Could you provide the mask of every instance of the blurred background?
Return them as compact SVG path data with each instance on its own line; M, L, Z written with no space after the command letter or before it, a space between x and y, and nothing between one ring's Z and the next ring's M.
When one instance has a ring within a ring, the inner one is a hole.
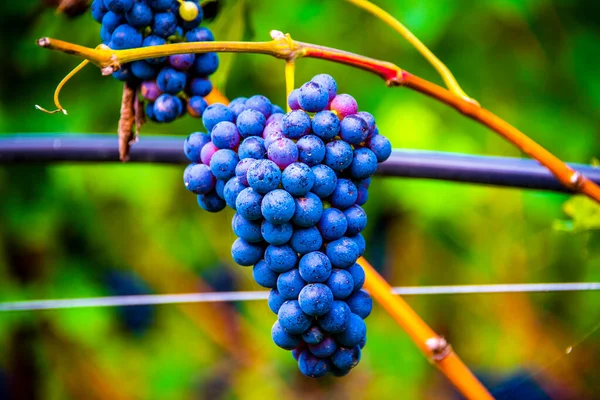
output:
M459 397L384 310L377 306L368 320L368 341L361 364L347 378L313 381L302 376L290 354L271 343L270 328L275 319L264 301L240 303L150 306L8 313L0 314L0 399L235 399L302 398L455 399ZM183 165L73 164L0 166L0 301L69 298L127 294L238 290L258 290L249 269L236 266L230 256L232 211L212 215L201 210L182 184ZM600 281L600 224L583 226L581 222L598 210L584 200L551 193L407 179L375 178L368 203L367 257L394 286ZM381 1L376 2L400 19L449 66L467 93L567 161L589 163L600 154L600 4L596 1L534 0ZM434 329L448 338L456 351L500 399L600 399L599 295L593 291L576 293L415 296L405 298ZM47 132L116 133L122 85L90 65L68 83L60 97L70 116L48 115L35 110L34 103L50 107L55 86L80 60L35 47L36 38L50 36L93 47L99 43L99 26L88 13L71 19L38 0L2 2L0 17L0 130L1 134ZM209 26L220 40L268 40L271 28L291 33L295 39L326 45L390 61L422 77L440 82L433 69L388 26L343 1L226 0L223 9ZM297 62L298 84L321 72L334 75L342 92L353 94L362 109L374 113L381 133L389 137L395 147L505 156L522 155L495 134L446 107L406 89L388 89L378 77L345 66L309 59ZM223 55L214 83L230 98L261 93L284 105L283 61L260 55ZM141 134L184 135L204 129L200 121L187 116L167 125L148 123Z

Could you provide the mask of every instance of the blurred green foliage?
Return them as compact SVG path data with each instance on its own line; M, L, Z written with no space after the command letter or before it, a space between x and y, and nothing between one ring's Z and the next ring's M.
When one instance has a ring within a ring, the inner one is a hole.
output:
M138 335L128 331L117 309L100 309L0 314L0 391L5 377L22 398L111 398L115 399L264 398L457 398L442 377L420 354L399 327L377 306L368 321L369 337L362 364L347 378L314 382L301 377L290 355L272 345L269 332L274 318L263 301L221 306L158 306L149 329ZM200 210L181 182L182 167L150 165L69 165L3 166L0 171L0 300L100 296L112 294L105 277L112 271L133 271L158 294L202 290L257 290L249 270L234 266L228 251L234 238L230 228L231 211L212 216ZM563 208L566 195L407 179L375 179L368 204L367 255L394 285L423 285L590 281L600 281L600 239L595 208L574 198ZM449 66L467 93L567 161L587 162L600 153L599 3L595 1L534 0L382 1L376 2L398 17ZM533 381L554 398L591 398L600 391L596 374L600 359L597 331L599 299L597 293L572 293L410 297L408 301L492 387L518 376L516 389L497 388L500 398L545 398L520 395ZM41 114L32 105L50 106L54 87L79 60L35 47L37 37L50 36L90 46L97 45L99 26L87 15L70 20L34 2L3 2L0 17L0 133L67 132L114 132L117 125L121 84L89 66L67 84L60 98L70 116ZM386 25L341 0L322 1L228 0L222 14L210 25L218 39L268 40L271 28L291 33L295 39L326 45L390 61L422 77L440 82L433 69ZM332 73L342 92L352 93L362 109L374 113L380 129L398 147L481 154L520 156L519 152L496 135L445 106L405 89L388 89L376 76L341 65L302 59L297 64L297 82L304 82L317 73ZM284 105L283 61L257 54L222 55L222 68L213 79L229 98L260 93ZM203 129L199 121L186 117L168 125L147 124L142 134L184 134ZM554 229L556 221L570 218L576 229ZM570 355L564 356L564 349L577 343ZM589 215L595 215L595 225L589 226Z

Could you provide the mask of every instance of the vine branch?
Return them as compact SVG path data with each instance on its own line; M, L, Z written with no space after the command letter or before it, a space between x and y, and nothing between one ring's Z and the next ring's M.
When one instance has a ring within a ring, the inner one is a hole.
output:
M113 50L102 44L95 49L51 38L40 38L37 43L40 47L59 51L86 59L101 68L103 74L108 75L119 69L122 64L138 60L187 53L226 52L252 53L265 54L289 61L302 57L323 59L352 66L378 75L390 86L405 86L435 99L454 108L463 114L498 133L526 154L540 162L566 187L573 191L584 194L600 204L600 187L578 172L572 169L554 155L507 122L475 103L415 75L411 74L392 63L371 58L332 48L297 41L286 37L277 37L269 42L252 42L226 41L180 43L123 50Z

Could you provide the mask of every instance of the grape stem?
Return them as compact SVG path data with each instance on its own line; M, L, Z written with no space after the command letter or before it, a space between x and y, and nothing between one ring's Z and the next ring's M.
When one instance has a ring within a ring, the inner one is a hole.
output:
M267 54L290 62L302 57L323 59L355 67L380 76L388 86L403 86L424 94L454 108L464 115L493 130L525 153L541 163L568 189L584 194L600 204L600 187L578 172L570 168L558 158L516 128L470 99L455 95L450 91L410 73L391 63L332 48L296 41L286 35L267 42L216 41L212 42L187 42L123 50L113 50L102 44L95 49L51 38L40 38L37 43L40 47L59 51L86 59L99 67L104 75L108 75L119 69L122 64L138 60L188 53L227 52Z

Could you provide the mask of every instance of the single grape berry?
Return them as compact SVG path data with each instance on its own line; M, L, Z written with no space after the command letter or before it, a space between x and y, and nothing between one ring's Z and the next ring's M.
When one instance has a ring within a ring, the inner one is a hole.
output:
M301 107L298 102L298 97L300 92L299 89L295 89L289 94L287 102L291 110L297 110L301 109Z
M318 229L314 226L312 227L303 229L299 228L295 229L290 240L290 245L295 251L301 255L315 251L320 250L323 244L323 240L321 235Z
M283 134L290 139L296 140L310 133L311 127L311 119L309 115L305 112L301 110L296 110L289 113L285 114L281 121Z
M234 123L227 121L223 121L216 124L211 131L211 139L213 143L217 148L222 149L236 149L240 142L241 138L239 134L236 126Z
M157 75L157 71L154 66L146 61L142 60L138 60L131 63L130 67L132 72L137 78L142 79L147 81L156 77Z
M202 120L205 127L209 133L210 133L215 125L220 122L225 121L234 122L234 116L230 109L222 104L216 103L208 106L204 112L202 116Z
M197 163L201 162L200 154L202 149L206 144L210 142L210 136L203 132L194 132L187 137L184 143L184 152L187 158L191 161Z
M322 359L329 357L336 351L337 347L336 341L331 337L327 335L320 343L316 344L309 344L308 347L309 351L315 356Z
M120 50L141 47L143 42L143 38L141 34L134 28L126 24L124 24L119 26L113 31L111 39L111 48L115 50Z
M325 337L324 333L317 325L313 325L306 331L302 334L302 340L307 344L317 344L321 342Z
M192 96L197 96L204 97L208 95L212 90L213 86L210 80L206 78L202 77L192 79L189 83L189 91Z
M257 110L251 109L246 109L240 113L237 117L236 123L240 133L242 137L246 138L252 136L261 136L266 124L266 120L263 114ZM244 105L245 108L245 102Z
M264 249L261 245L248 242L243 239L239 238L233 243L231 253L233 258L236 263L242 266L250 266L255 264L261 260L264 254Z
M245 218L251 220L256 220L262 218L261 209L261 204L264 197L251 188L244 188L239 194L236 199L235 204L237 212L241 214Z
M214 36L211 31L207 28L203 27L198 27L188 31L185 36L186 37L186 41L191 42L195 42L214 41Z
M204 112L208 106L207 102L202 97L198 96L193 96L188 99L187 110L190 115L195 118L201 118Z
M251 187L259 193L266 194L276 189L279 185L282 179L282 175L280 170L275 163L269 160L263 160L257 160L248 168L247 175L247 180L250 187ZM275 193L268 198L275 196ZM286 220L281 222L287 222Z
M298 302L303 312L311 316L321 316L327 313L331 308L333 301L333 295L330 289L325 284L319 283L313 283L305 285L298 295Z
M203 164L191 164L184 170L184 183L186 188L190 191L197 194L206 194L212 191L215 186L215 178L211 172L209 167Z
M332 269L332 267L328 257L324 254L318 251L314 251L304 255L300 260L299 265L299 274L307 283L319 283L326 282L330 276Z
M278 314L279 311L281 307L286 300L282 297L276 289L272 289L269 294L268 301L268 305L269 307L273 313Z
M317 225L318 228L323 238L328 241L332 241L338 239L343 236L347 229L347 221L343 213L339 210L335 208L324 209L322 216Z
M347 297L346 302L353 313L359 316L364 319L368 317L372 310L372 300L370 296L366 291L362 289L352 294L348 299Z
M279 189L275 189L264 196L261 206L261 211L264 218L268 221L274 223L284 223L290 221L293 216L295 209L295 203L293 197L286 191Z
M235 234L239 237L245 240L250 243L257 243L263 240L261 233L261 226L260 222L249 220L245 218L238 213L236 213L232 219L232 229Z
M316 112L324 110L326 108L329 101L329 95L328 90L316 82L310 81L301 86L298 96L298 103L303 110L310 112Z
M359 316L353 313L351 313L345 330L337 334L336 338L341 345L348 347L352 347L358 345L365 336L366 334L366 326L364 320Z
M238 150L238 152L240 159L250 158L257 159L263 159L266 155L266 150L264 144L264 139L256 136L247 137L247 138L243 140Z
M158 122L170 122L176 119L180 115L182 108L182 104L180 99L175 96L168 94L162 94L155 100L153 108L155 117Z
M269 118L272 112L272 105L270 101L265 96L259 95L255 95L247 99L245 105L246 109L250 109L258 111L262 113L265 118Z
M312 78L311 81L319 84L328 91L328 102L334 99L337 93L337 84L333 77L327 74L319 74Z
M337 268L347 268L355 263L359 256L359 248L355 241L350 239L347 237L342 237L342 238L332 241L327 245L326 253L330 260L332 265Z
M309 350L304 350L300 355L298 359L298 363L299 369L303 375L313 378L317 378L325 376L329 370L329 366L325 360L315 357Z
M150 24L153 18L153 14L151 9L149 5L144 2L136 1L125 15L125 17L129 25L133 26L135 28L142 28Z
M351 96L347 94L339 94L332 100L330 105L331 111L336 113L340 120L343 120L346 116L356 114L358 110L358 106L355 99Z
M328 312L318 318L318 324L324 331L333 334L342 332L345 330L350 319L351 312L348 306L344 301L334 300Z
M294 233L294 229L291 223L278 224L274 224L267 221L262 221L261 231L263 239L270 244L277 245L282 245L288 242L292 237Z
M312 130L317 137L321 138L325 143L331 140L339 134L340 130L340 120L336 114L329 110L325 110L315 114L312 120Z
M303 163L311 167L318 165L324 158L326 149L325 145L321 139L314 135L308 135L301 138L297 141L298 153L298 160Z
M219 59L217 54L213 52L197 54L193 64L190 70L194 73L199 76L207 76L212 74L218 69L219 63Z
M269 268L276 272L281 273L288 271L293 268L296 264L297 260L297 254L290 246L286 245L277 246L273 245L269 245L265 251L265 260Z
M367 138L369 131L368 126L364 119L359 116L355 115L349 115L341 121L340 130L340 138L348 143L355 145L364 142Z
M272 328L272 338L275 344L281 348L288 350L292 350L300 344L301 340L298 335L293 335L285 331L285 330L281 325L279 321L276 321Z
M324 163L335 171L340 172L344 170L350 166L352 162L353 156L353 150L351 146L344 141L340 140L335 140L326 144L326 152L325 156Z
M365 279L365 274L363 268L357 263L352 266L349 267L346 271L350 273L352 277L354 284L353 291L355 291L359 290L363 286Z
M360 347L356 346L352 347L339 347L334 353L331 358L333 365L341 370L349 370L353 368L360 362L361 356L361 352Z
M225 208L226 204L224 200L219 197L216 192L212 191L212 192L206 194L202 194L197 196L197 200L200 207L206 211L211 212L218 212Z
M212 142L210 142L208 143L202 147L201 154L201 159L202 163L206 165L210 165L210 162L215 152L219 150Z
M351 273L346 270L340 269L333 269L326 283L331 290L335 300L340 300L345 299L353 293L354 289L354 281L352 277Z
M348 225L347 230L345 234L349 236L355 235L361 232L366 227L367 223L367 215L363 208L357 205L354 205L346 209L344 212Z
M297 300L288 300L283 303L279 309L278 318L281 325L286 332L292 334L301 334L309 328L311 324L311 319L308 315L304 313Z
M375 174L377 167L377 163L378 163L376 155L370 149L366 148L360 148L355 150L352 162L350 166L350 173L352 178L355 179L360 180L368 178Z
M166 11L164 12L155 13L152 23L152 34L158 36L166 38L174 34L177 28L177 18L172 12Z
M362 234L360 233L354 236L349 236L348 238L352 240L357 244L359 251L359 256L363 255L366 248L366 243L364 238Z
M317 224L317 222L321 219L323 211L323 204L319 197L312 193L307 193L302 197L297 197L295 200L295 211L291 221L297 226L302 227L311 227Z
M373 135L367 143L368 148L374 153L377 159L377 162L383 162L388 159L391 154L392 150L391 144L389 140L385 137L381 135Z
M186 53L184 54L180 54L172 55L168 57L168 62L170 66L180 71L187 71L193 64L195 60L196 54Z
M346 179L338 179L336 186L334 190L330 196L329 201L332 206L337 208L343 210L355 204L358 196L358 190L354 184L350 180Z
M239 160L237 153L230 149L219 149L212 157L210 163L210 169L214 176L218 179L227 180L235 176L235 168Z
M269 146L267 151L268 157L271 161L275 162L281 169L285 169L289 165L297 161L298 157L298 149L296 144L292 140L285 138L283 138L276 141Z
M337 177L335 172L329 167L325 165L321 164L311 168L315 177L315 182L311 190L314 193L321 198L325 198L329 197L336 187L337 183Z
M253 268L253 277L256 283L266 288L275 288L279 274L269 268L264 260L260 260Z
M305 287L306 283L302 278L297 268L294 268L290 270L280 274L277 280L277 289L281 296L287 299L298 299L299 292Z
M294 196L304 196L311 190L315 180L314 174L310 167L302 163L293 163L286 167L281 175L281 182L285 190Z

